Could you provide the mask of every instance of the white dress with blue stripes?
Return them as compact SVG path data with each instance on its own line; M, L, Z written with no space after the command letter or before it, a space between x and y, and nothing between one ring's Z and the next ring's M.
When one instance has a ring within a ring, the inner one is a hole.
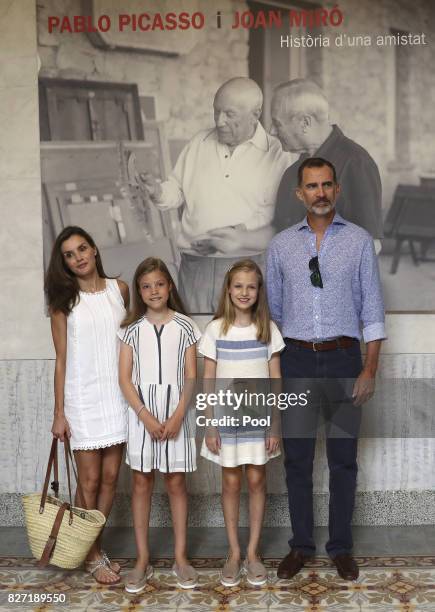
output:
M171 416L177 407L184 382L185 353L188 347L197 342L201 335L197 325L188 317L176 312L169 322L159 327L150 323L145 316L122 330L118 334L122 341L133 349L133 360L132 381L141 400L145 406L161 423ZM164 473L179 472L190 472L196 470L196 453L194 412L188 409L178 436L174 439L162 441L153 440L134 410L129 406L128 415L128 433L126 462L134 470L145 472L156 470Z
M200 343L199 351L203 356L216 361L216 390L232 388L237 394L246 390L256 393L266 391L268 386L252 380L252 385L242 381L238 384L235 379L269 379L269 362L273 354L282 351L285 346L283 339L275 323L271 322L271 341L267 345L258 341L256 337L257 331L255 324L245 327L231 326L225 337L221 331L221 320L217 319L208 324ZM211 453L203 440L201 451L202 456L224 467L234 467L246 464L263 465L270 459L279 455L280 451L270 455L265 450L265 427L242 425L243 415L249 415L253 418L263 418L267 416L263 406L259 410L245 404L238 410L220 405L214 409L214 416L220 418L224 415L238 419L235 425L220 425L218 429L221 439L221 448L218 455Z

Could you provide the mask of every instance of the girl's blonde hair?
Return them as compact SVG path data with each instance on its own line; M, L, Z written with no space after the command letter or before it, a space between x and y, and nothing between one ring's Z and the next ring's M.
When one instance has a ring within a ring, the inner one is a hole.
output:
M266 295L263 277L261 270L257 264L251 259L244 259L238 261L232 265L225 275L224 281L218 307L213 319L222 319L221 332L224 336L227 334L230 327L234 323L236 315L236 311L229 294L229 289L235 274L241 271L246 272L256 272L258 283L258 294L256 303L252 306L252 320L257 329L257 340L265 344L269 343L271 339L270 322L270 315Z
M165 263L160 258L149 257L140 263L136 269L132 283L132 305L130 310L123 322L121 323L121 327L125 327L135 322L145 315L147 310L147 306L143 301L140 293L139 286L140 279L145 275L155 271L161 272L165 277L170 286L169 298L167 304L169 308L179 313L186 314L185 309L174 282L170 273Z

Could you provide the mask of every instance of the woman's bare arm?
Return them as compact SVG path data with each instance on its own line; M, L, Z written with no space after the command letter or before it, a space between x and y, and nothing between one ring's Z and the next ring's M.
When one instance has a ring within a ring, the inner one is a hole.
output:
M60 311L51 314L51 327L56 356L54 380L54 394L55 398L54 415L52 429L53 436L59 439L63 442L66 434L69 438L71 434L68 423L65 417L64 410L64 392L66 368L67 332L67 319L65 314Z

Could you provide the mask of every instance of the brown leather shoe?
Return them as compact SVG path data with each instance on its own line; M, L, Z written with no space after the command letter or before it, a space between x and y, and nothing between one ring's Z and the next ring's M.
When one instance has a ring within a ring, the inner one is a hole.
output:
M280 563L277 570L277 575L279 579L291 579L301 570L304 565L306 558L302 551L297 549L292 549Z
M338 574L343 580L352 581L357 580L359 573L359 569L354 558L349 554L341 554L332 559L337 569Z

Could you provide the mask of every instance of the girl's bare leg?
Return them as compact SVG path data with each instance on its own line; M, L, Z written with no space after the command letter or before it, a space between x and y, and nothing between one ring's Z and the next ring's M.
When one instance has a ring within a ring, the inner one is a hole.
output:
M135 568L141 571L145 571L149 563L149 543L148 539L150 514L151 508L151 501L154 484L154 471L144 473L136 470L132 470L132 479L133 483L132 498L132 508L135 536L137 552L137 556Z
M240 499L240 495L242 479L242 466L236 467L222 467L222 502L225 524L229 545L229 560L240 561L241 555L238 534Z
M256 465L248 464L246 467L246 473L249 496L249 518L250 530L249 541L247 551L247 558L249 562L254 561L258 559L258 551L265 510L266 496L266 471L264 465Z
M174 554L176 563L179 567L188 564L186 547L187 533L188 501L185 474L178 472L165 474L164 478L166 488L169 498L174 534L174 541L175 547Z

